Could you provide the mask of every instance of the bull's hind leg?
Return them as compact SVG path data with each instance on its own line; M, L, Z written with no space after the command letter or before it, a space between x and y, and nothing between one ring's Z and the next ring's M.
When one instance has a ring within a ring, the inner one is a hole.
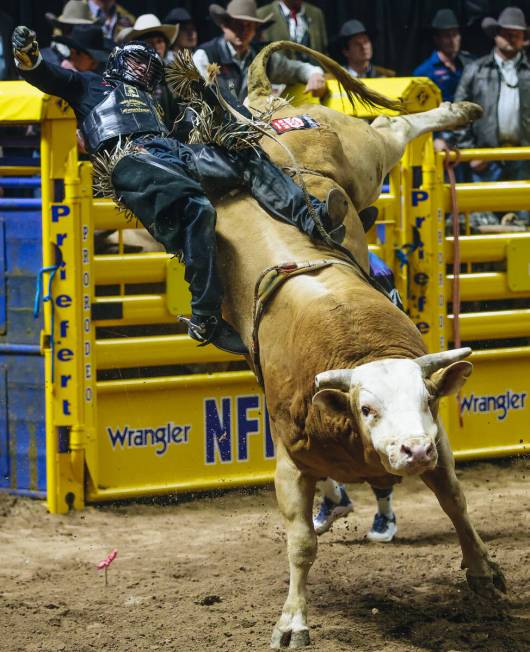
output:
M283 608L282 613L273 630L270 648L279 649L287 647L298 648L309 645L309 630L307 622L306 584L308 573L316 557L317 543L312 521L312 508L315 489L315 481L303 475L295 466L280 441L278 442L277 453L277 463L275 477L275 485L278 504L286 523L288 554L290 570L290 580L288 596Z
M389 172L392 167L397 164L403 155L406 145L415 138L425 133L442 130L460 128L479 118L483 112L481 106L468 102L453 103L445 102L435 109L420 113L394 117L379 116L371 123L371 127L384 135L386 145L385 150L387 167L385 174Z
M458 536L463 554L462 567L466 569L467 580L471 589L484 597L493 598L500 598L500 592L506 593L506 585L504 576L498 565L490 560L485 546L472 524L468 515L465 497L454 470L454 460L446 434L440 421L438 421L439 437L437 445L439 456L439 460L436 468L422 475L424 481L435 494L442 508L452 521Z

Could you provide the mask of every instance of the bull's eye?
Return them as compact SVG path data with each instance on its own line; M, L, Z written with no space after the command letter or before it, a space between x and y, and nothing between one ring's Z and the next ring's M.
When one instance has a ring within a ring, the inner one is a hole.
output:
M369 407L365 405L361 407L361 411L362 415L366 417L370 415L371 411Z

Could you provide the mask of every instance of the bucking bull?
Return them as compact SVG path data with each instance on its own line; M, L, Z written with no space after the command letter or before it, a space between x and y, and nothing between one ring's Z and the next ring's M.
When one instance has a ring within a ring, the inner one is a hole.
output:
M414 323L351 265L334 264L290 277L267 303L257 331L263 382L277 454L275 485L278 503L286 523L290 572L289 594L272 634L271 648L308 646L306 578L316 556L317 542L311 518L316 481L329 476L341 482L367 482L376 487L388 487L404 476L419 475L435 495L456 529L463 555L462 565L470 588L483 596L496 597L507 590L502 572L490 558L467 513L465 497L456 476L449 441L438 415L438 399L458 391L472 372L472 363L462 360L472 352L468 348L429 354ZM384 177L403 155L406 144L425 132L462 127L482 114L480 106L465 102L450 104L419 114L377 118L370 124L315 104L278 109L274 118L308 115L320 126L311 129L290 131L279 136L303 169L308 191L322 199L332 187L340 186L348 197L346 244L361 267L368 272L368 249L358 212L372 204L379 195ZM295 261L346 260L342 254L312 241L292 227L271 219L249 196L238 195L217 204L219 264L226 291L224 313L250 347L253 341L253 310L256 282L265 269ZM282 44L274 44L256 57L249 75L249 107L263 110L272 90L265 72L267 58ZM276 141L264 138L261 144L276 163L292 168L292 160ZM332 72L339 66L315 51L311 54ZM366 99L368 90L356 81L356 96ZM301 49L285 42L285 47Z

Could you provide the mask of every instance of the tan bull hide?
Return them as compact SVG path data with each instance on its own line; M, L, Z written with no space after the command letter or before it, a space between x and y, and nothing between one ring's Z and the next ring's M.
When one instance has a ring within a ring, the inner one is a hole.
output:
M272 432L277 446L276 494L286 524L291 581L288 597L272 635L272 648L300 647L309 643L307 619L306 578L317 551L311 515L316 480L327 475L341 481L368 481L382 488L399 480L398 476L388 472L361 426L354 394L336 399L350 401L352 410L330 411L313 402L315 375L333 369L362 369L371 362L401 359L416 368L417 383L425 388L419 365L409 362L427 354L419 332L409 318L351 268L335 264L310 274L295 276L280 288L268 305L259 328L260 356ZM369 269L367 245L357 212L371 204L379 195L384 177L402 156L407 142L428 131L462 126L481 114L480 107L467 103L455 105L446 104L422 114L394 118L378 117L371 125L320 106L282 107L276 111L275 118L306 114L318 122L318 128L288 132L274 139L264 138L261 145L279 165L293 168L293 156L310 192L323 200L331 188L340 186L351 202L345 222L347 233L345 243L365 270ZM226 294L223 309L226 318L236 327L249 347L252 340L252 312L256 280L267 267L293 261L315 260L342 255L310 240L293 227L271 219L247 194L224 200L217 205L219 268ZM495 595L505 587L501 571L489 559L485 548L469 520L464 497L456 477L448 439L434 413L428 415L436 432L435 466L421 475L453 522L458 533L470 585L482 594ZM272 49L264 49L254 62L249 76L250 106L255 110L265 108L271 91L265 73L267 56L280 46L273 44ZM457 362L451 372L436 377L441 387L453 391L471 370L467 363ZM336 64L311 51L312 55L336 73ZM355 93L363 95L362 86L357 80L351 87ZM304 49L294 44L287 44L289 48Z

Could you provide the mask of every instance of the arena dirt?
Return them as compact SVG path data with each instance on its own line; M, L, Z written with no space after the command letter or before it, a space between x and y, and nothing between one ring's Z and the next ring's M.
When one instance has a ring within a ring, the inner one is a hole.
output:
M83 652L91 650L130 652L156 650L185 652L267 650L271 629L286 596L288 575L283 529L271 488L163 504L130 504L87 508L85 512L56 517L47 514L43 503L0 494L0 649L12 652L54 651ZM319 554L310 576L310 622L312 626L312 650L335 652L350 650L395 652L487 650L493 652L521 652L530 650L530 461L512 460L499 463L472 464L459 470L473 519L495 560L503 566L509 585L509 602L502 607L490 607L469 593L460 566L460 553L454 532L429 491L416 479L404 483L394 493L399 529L398 540L389 545L372 545L364 538L374 510L367 486L351 486L356 511L320 540ZM109 572L109 586L94 566L114 548L120 551Z

